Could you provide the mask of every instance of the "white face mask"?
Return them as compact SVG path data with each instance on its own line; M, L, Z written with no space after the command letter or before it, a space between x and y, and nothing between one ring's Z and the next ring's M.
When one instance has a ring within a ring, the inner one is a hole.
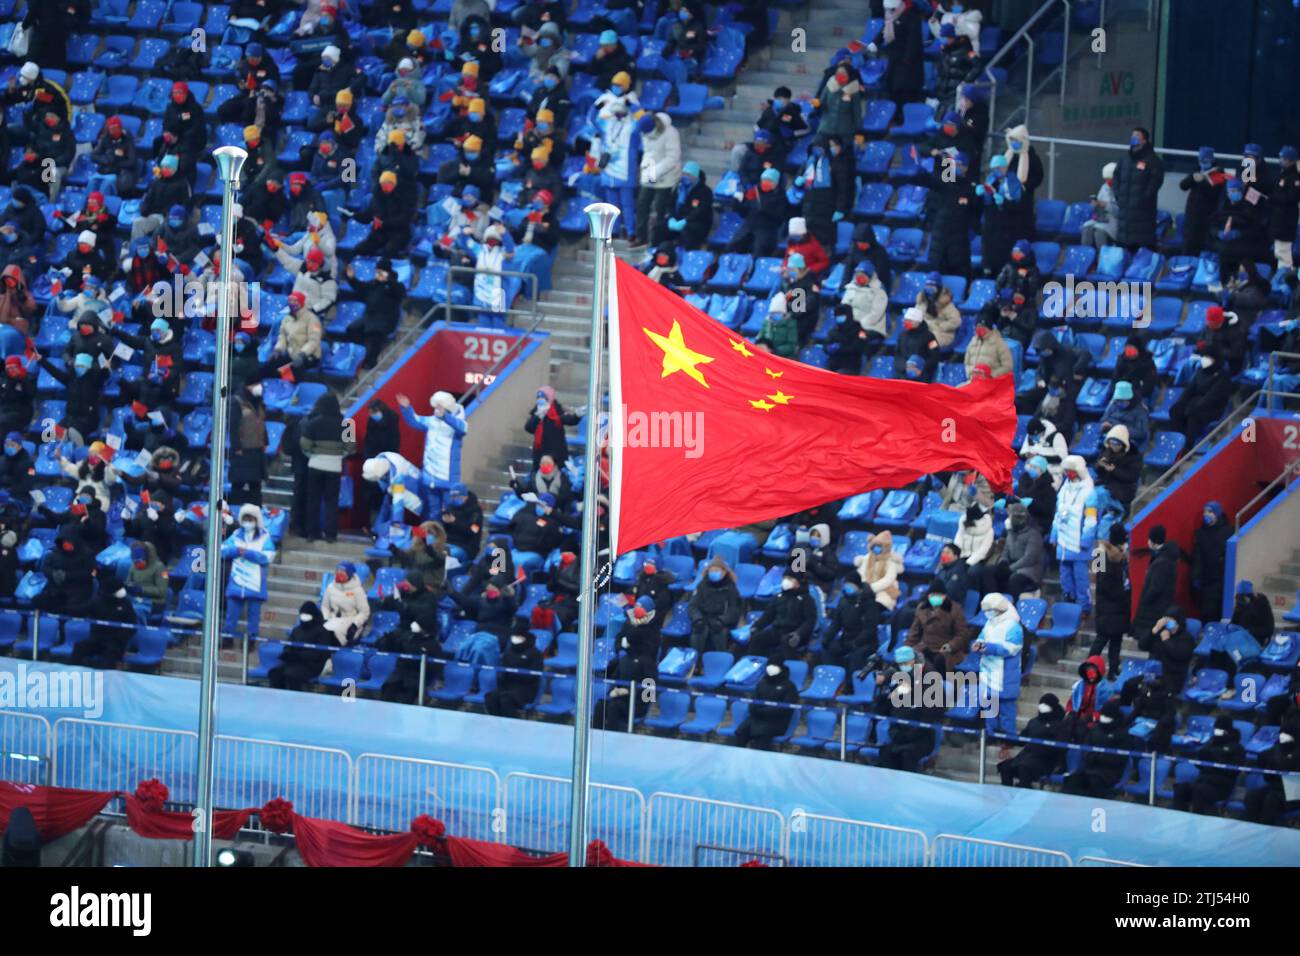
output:
M414 633L422 633L422 629L418 622L413 622L411 625L411 631Z
M125 597L127 593L126 588L120 588L114 592L114 596L120 599Z
M1226 732L1223 728L1215 728L1213 731L1213 737L1219 738L1225 736Z
M242 527L250 531L257 529L257 522L253 520L245 520L241 522Z
M299 620L304 623L310 622L312 619L312 615L307 613L303 613L299 615Z
M1214 360L1211 356L1201 356L1199 360L1201 369L1208 369L1212 365Z
M1099 721L1101 724L1108 725L1113 723L1113 718L1109 716L1103 716L1105 715L1099 717Z
M782 591L792 591L796 586L796 582L792 579L783 579L781 585Z
M630 649L630 642L626 637L621 640L621 647L625 650Z
M517 646L525 643L526 639L522 636L512 636L510 640L512 644Z
M1279 734L1278 739L1279 743L1286 744L1292 743L1294 741L1294 737L1288 733L1283 732Z
M780 667L776 665L768 665L766 668L766 672L769 677L776 677L780 672Z
M263 393L263 386L260 384L255 384L249 387L249 393L255 397L261 397Z
M1046 714L1050 713L1052 709L1051 706L1041 702L1038 706L1038 712L1041 714Z

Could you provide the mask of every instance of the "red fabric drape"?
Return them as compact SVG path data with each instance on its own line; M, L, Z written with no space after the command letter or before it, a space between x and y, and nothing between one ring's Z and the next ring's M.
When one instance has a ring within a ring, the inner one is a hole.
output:
M531 856L512 846L450 836L445 841L454 866L463 867L567 867L567 854L559 853L541 857Z
M115 794L110 792L0 782L0 832L7 829L10 815L14 810L25 806L31 811L35 824L43 842L54 840L83 826L100 811Z
M374 835L342 823L306 817L294 813L293 830L297 848L305 864L312 867L337 866L398 867L405 865L418 845L417 837L412 833Z
M126 797L127 821L132 830L144 838L189 840L193 838L193 816L185 812L147 809L135 795L130 795ZM220 810L214 812L212 836L216 839L232 840L245 825L256 810L245 809L241 810Z

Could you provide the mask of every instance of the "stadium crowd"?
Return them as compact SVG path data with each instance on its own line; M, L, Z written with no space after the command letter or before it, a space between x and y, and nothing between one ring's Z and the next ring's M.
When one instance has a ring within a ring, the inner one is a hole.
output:
M647 727L752 746L839 752L833 704L862 715L850 753L904 771L931 766L947 726L1035 739L998 763L1004 783L1102 795L1121 793L1141 767L1120 753L1052 747L1065 742L1300 772L1300 638L1275 622L1270 599L1242 581L1224 618L1226 514L1209 500L1189 556L1158 527L1136 542L1124 530L1140 487L1192 449L1263 376L1271 353L1300 352L1293 255L1300 191L1295 148L1281 148L1276 165L1251 143L1239 165L1202 148L1177 217L1156 206L1166 169L1142 127L1104 169L1096 198L1072 204L1041 198L1044 164L1025 125L992 140L983 66L1002 35L974 4L893 0L801 90L776 87L716 184L690 155L679 128L700 115L703 81L729 80L773 30L766 4L666 2L364 3L103 4L28 5L27 54L9 67L3 88L0 334L7 355L0 385L0 605L64 616L47 654L80 663L156 667L147 639L199 594L207 569L191 563L210 519L224 524L225 630L255 638L264 680L303 691L355 667L386 699L477 705L498 716L571 716L586 415L543 387L520 422L534 465L491 510L460 478L466 410L452 393L369 403L363 441L349 439L339 395L380 360L406 315L445 300L449 266L468 266L450 301L497 325L521 288L501 270L545 271L593 198L617 203L624 237L646 274L769 351L846 374L946 382L1014 375L1021 423L1014 493L1000 496L975 472L928 476L912 486L827 504L771 524L676 539L618 559L598 614L599 727ZM336 542L344 460L359 455L372 540L364 561L343 561L288 634L265 635L259 619L284 535ZM219 517L206 514L215 338L224 267L237 282L225 502ZM1051 311L1048 285L1070 275L1153 284L1140 313ZM1058 650L1085 629L1095 635L1068 700L1046 693L1022 728L1016 706L1041 649ZM231 143L247 149L232 262L221 261L211 147ZM924 672L972 676L986 707L899 700L887 690ZM1171 783L1173 805L1206 813L1223 807L1244 775L1208 767ZM1273 775L1248 783L1240 810L1271 823L1300 809ZM282 462L294 476L293 511L264 506L261 485ZM1190 559L1197 615L1174 601L1178 562ZM1135 603L1126 569L1132 548L1152 557ZM420 462L400 455L402 428L424 435ZM662 688L655 702L634 690L649 679Z

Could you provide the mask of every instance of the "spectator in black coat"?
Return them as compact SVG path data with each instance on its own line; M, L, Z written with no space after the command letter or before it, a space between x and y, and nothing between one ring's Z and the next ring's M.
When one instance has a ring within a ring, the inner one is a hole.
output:
M1278 269L1294 269L1292 248L1297 234L1297 225L1300 220L1300 169L1297 165L1297 149L1293 146L1283 146L1280 152L1281 169L1267 191L1268 195L1268 238L1273 242L1273 255Z
M1275 621L1271 604L1267 595L1254 591L1253 581L1243 580L1237 583L1231 622L1248 630L1263 648L1272 640L1275 628Z
M1123 637L1130 629L1131 590L1128 577L1127 538L1123 523L1117 522L1111 526L1108 539L1102 543L1101 563L1096 575L1095 637L1088 652L1089 657L1100 655L1103 650L1107 651L1109 674L1119 674Z
M1046 744L1026 744L1018 754L1005 760L1000 761L997 768L1004 786L1032 787L1054 772L1063 763L1065 750ZM1056 694L1046 693L1039 698L1036 715L1026 722L1020 733L1025 737L1051 741L1059 739L1064 729L1065 712Z
M474 621L477 630L492 633L504 642L512 630L512 623L518 604L514 587L510 585L502 586L489 581L479 596L469 595L449 590L448 594L467 618Z
M1198 765L1198 775L1193 781L1174 784L1173 808L1180 810L1190 810L1196 813L1207 814L1213 812L1218 803L1228 799L1237 782L1238 771ZM1231 717L1225 715L1216 718L1211 740L1196 753L1196 759L1239 766L1245 763L1246 755L1237 730L1233 725Z
M365 344L366 351L362 368L374 368L383 348L393 337L401 318L401 306L405 299L405 288L397 278L390 259L384 257L376 265L374 280L368 282L357 279L352 264L347 264L345 274L354 291L361 295L365 304L362 317L349 324L345 333L346 340Z
M690 639L691 647L701 656L708 651L725 651L729 644L731 631L739 623L742 604L735 580L735 574L720 556L715 556L706 569L688 604L688 614L692 627Z
M39 365L64 387L63 397L66 403L65 422L87 438L98 431L103 412L102 392L109 373L87 352L77 353L71 370L65 371L53 365L43 357L39 359Z
M593 728L616 731L626 731L631 710L634 706L637 719L642 718L650 709L650 696L642 692L643 683L657 678L657 663L646 649L624 636L619 642L623 655L612 662L607 675L614 683L605 699L597 701L593 709Z
M1015 494L1027 508L1031 521L1043 532L1049 531L1053 523L1056 507L1056 491L1050 469L1050 463L1041 456L1035 456L1028 461L1015 489Z
M1146 751L1167 752L1176 725L1177 702L1170 693L1164 677L1148 672L1142 678L1131 678L1121 690L1121 704L1133 706L1127 726L1135 740L1132 748ZM1146 734L1132 734L1134 726L1138 721L1154 723Z
M1247 819L1261 824L1277 824L1283 815L1300 809L1300 800L1288 800L1283 781L1283 777L1277 774L1269 774L1264 777L1263 785L1253 789L1247 789L1245 799L1245 814ZM1296 741L1300 733L1300 721L1291 721L1281 727L1277 744L1258 756L1258 766L1262 769L1273 770L1294 775L1300 771L1300 744Z
M879 46L888 60L882 83L889 98L900 104L915 102L922 98L925 82L924 57L926 17L920 6L910 3L894 6L894 13L886 12L886 19ZM868 48L875 52L874 42Z
M769 168L760 173L758 187L751 186L746 189L740 212L744 217L744 223L728 248L732 251L749 252L756 257L771 256L775 250L779 233L788 218L788 204L785 192L780 188L781 174L777 168Z
M1118 207L1117 243L1132 252L1141 247L1155 249L1156 243L1157 198L1164 178L1163 164L1150 143L1150 134L1145 128L1135 128L1131 134L1129 151L1117 164L1113 189Z
M308 601L300 606L297 622L288 635L288 641L306 647L285 647L278 664L268 672L268 681L271 687L299 691L307 690L320 675L333 650L339 646L333 633L326 629L323 615L317 603Z
M1127 381L1132 384L1135 392L1139 397L1148 400L1152 397L1159 381L1154 359L1147 348L1145 340L1140 333L1134 332L1128 336L1122 351L1116 361L1113 376L1114 382Z
M474 560L479 553L483 520L483 512L476 495L463 484L458 483L449 488L441 518L449 545L462 548L469 560Z
M1174 600L1181 551L1177 543L1167 540L1167 533L1164 525L1156 525L1149 530L1147 543L1151 556L1144 579L1137 609L1133 615L1132 632L1140 642L1153 634L1155 624L1165 613Z
M941 549L938 568L935 572L935 578L942 582L944 591L958 607L963 607L970 587L969 579L970 569L963 557L960 548L954 543L948 542Z
M1130 507L1135 496L1143 465L1142 453L1131 443L1126 425L1116 425L1107 432L1103 442L1103 447L1095 463L1097 483L1108 491L1126 510Z
M85 616L92 608L96 571L94 554L82 540L77 524L66 524L59 528L54 547L43 560L41 569L47 580L47 585L34 601L34 605L42 610L73 616Z
M805 189L802 206L808 229L827 250L834 249L836 242L836 224L852 212L857 184L854 154L851 149L846 149L842 136L827 136L824 143L816 143L809 148L807 160L795 184Z
M399 624L394 630L380 637L376 643L377 650L414 656L425 655L433 661L445 661L447 657L440 644L439 604L442 597L440 585L418 571L408 570L405 578L396 585L395 592L379 602L380 609L399 612ZM399 660L393 672L382 688L381 695L385 700L407 702L423 700L424 688L420 686L420 660L408 657Z
M917 307L910 307L904 312L902 325L895 351L893 372L895 378L907 378L932 383L937 371L940 351L938 343Z
M538 467L543 456L550 456L557 466L562 469L569 456L565 426L577 425L581 419L579 415L565 410L556 397L555 389L549 386L538 388L536 405L530 412L524 427L526 432L533 436L532 446L534 468Z
M932 695L925 694L919 687L911 686L918 676L916 652L911 647L903 646L894 651L894 659L899 671L887 679L883 672L877 672L877 714L917 722L912 724L891 723L889 727L890 740L879 749L879 766L911 772L919 771L921 761L935 749L936 733L932 726L920 726L916 724L941 724L943 717L943 708L933 706L929 699Z
M1222 620L1225 583L1227 541L1233 535L1233 529L1227 520L1221 503L1212 500L1205 503L1202 513L1202 525L1194 531L1191 553L1191 583L1193 591L1196 595L1200 618L1204 623Z
M771 750L774 738L786 733L791 721L791 715L797 712L797 706L781 706L798 704L799 690L792 681L788 667L777 658L767 663L764 676L760 679L754 690L754 700L750 705L746 717L736 729L735 738L737 746Z
M828 613L828 626L822 637L821 663L843 666L848 672L855 672L864 667L868 659L877 652L879 644L878 631L881 615L881 607L870 588L863 588L859 582L849 579L843 584L838 602Z
M969 174L969 155L958 151L953 157L940 156L936 158L930 181L931 248L927 268L946 274L970 278L970 236L978 218L980 209Z
M1249 185L1234 177L1226 181L1224 204L1212 215L1210 228L1211 236L1210 248L1219 254L1219 275L1221 283L1227 284L1243 264L1252 269L1255 261L1265 258L1268 243L1267 214L1263 207L1264 199L1253 203L1246 198Z
M510 636L500 660L500 669L496 676L496 688L485 695L484 706L488 713L495 716L518 717L526 706L532 703L536 697L544 665L541 652L536 648L534 636L525 626L521 626ZM511 670L529 671L537 673L512 673Z
M767 101L755 125L770 134L774 152L783 160L795 146L798 139L810 132L801 107L793 99L791 90L784 85L776 88L771 99Z
M556 499L550 493L541 493L533 507L524 507L512 518L510 528L515 550L545 556L560 544L563 533L560 516L556 511Z
M6 433L24 431L32 421L36 391L35 376L29 373L21 356L7 356L4 362L4 373L0 380L0 432Z
M357 254L362 256L378 254L388 256L403 255L410 241L412 222L418 210L416 186L413 180L400 178L391 168L379 176L379 188L372 194L370 206L359 217L362 222L369 220L371 231L357 247Z
M1170 408L1170 429L1184 432L1186 439L1186 448L1190 449L1198 442L1207 430L1226 413L1233 390L1232 380L1216 348L1198 345L1197 351L1201 367L1196 371L1182 393Z
M1211 217L1222 202L1226 177L1224 170L1215 163L1213 147L1205 146L1198 150L1198 169L1184 177L1179 184L1179 188L1188 194L1185 206L1182 253L1197 257L1206 248L1209 241Z
M792 572L786 571L781 582L781 592L773 598L753 625L747 652L779 660L800 656L811 637L817 621L817 608L803 581Z
M860 222L855 225L850 250L847 257L847 264L851 267L864 259L869 260L875 268L875 273L886 290L892 288L892 268L886 250L878 241L872 225L866 222Z
M668 216L659 220L653 239L656 246L671 240L684 250L694 250L703 246L713 225L713 194L707 183L707 178L696 162L687 160L683 165L681 178L673 196L673 204Z
M1178 605L1172 605L1149 631L1139 631L1135 623L1134 631L1140 647L1162 664L1162 673L1170 690L1180 694L1186 682L1196 642L1188 630L1185 612Z
M1084 752L1080 769L1066 776L1063 785L1064 792L1097 797L1106 796L1119 784L1127 764L1127 756L1090 750ZM1114 749L1128 749L1130 742L1119 699L1112 696L1102 707L1097 721L1084 735L1082 742L1092 747Z

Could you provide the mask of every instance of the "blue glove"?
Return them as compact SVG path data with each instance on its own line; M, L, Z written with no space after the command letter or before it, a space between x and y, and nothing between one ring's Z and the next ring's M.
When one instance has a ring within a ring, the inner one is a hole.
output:
M840 211L836 211L832 217L832 222L837 222L841 221L844 217L844 213Z
M1000 498L994 501L994 510L1004 510L1006 507L1006 498Z
M668 221L668 226L669 230L675 232L684 230L685 220L679 219L670 219Z
M1286 320L1278 324L1279 328L1287 332L1294 330L1297 326L1297 320Z
M1032 497L1020 497L1019 502L1027 507L1033 503Z
M1005 198L1001 192L999 191L993 193L993 197L995 204L999 206L1003 204L1005 200Z

